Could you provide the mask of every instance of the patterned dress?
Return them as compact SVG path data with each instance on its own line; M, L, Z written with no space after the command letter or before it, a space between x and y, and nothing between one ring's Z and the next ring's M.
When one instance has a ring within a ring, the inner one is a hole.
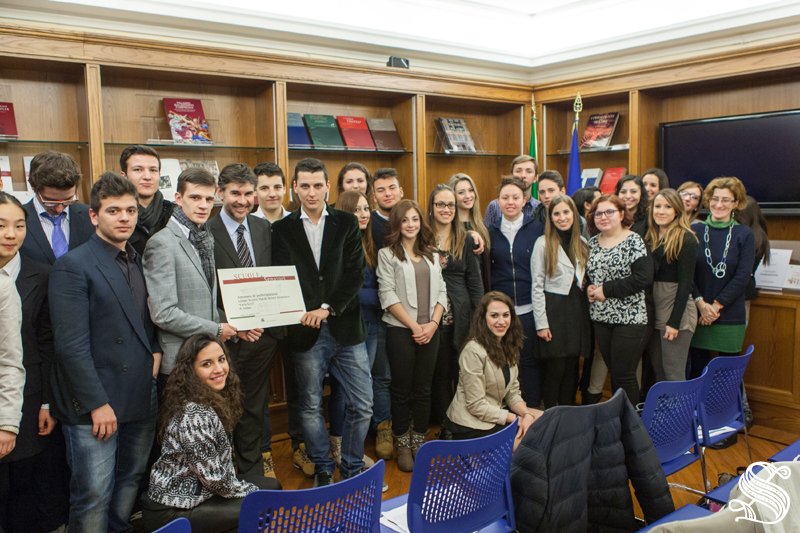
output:
M599 245L598 234L589 240L589 259L587 265L587 274L592 284L599 287L608 281L625 279L632 275L632 264L639 259L647 256L647 249L641 237L637 233L632 233L621 242L612 248L604 248ZM610 324L646 325L648 320L645 299L645 291L641 290L632 295L621 298L607 297L604 302L596 301L590 304L590 317L594 321Z

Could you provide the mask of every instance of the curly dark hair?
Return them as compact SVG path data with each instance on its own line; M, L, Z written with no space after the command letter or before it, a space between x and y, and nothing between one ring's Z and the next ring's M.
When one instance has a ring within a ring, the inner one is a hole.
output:
M162 441L167 428L174 417L182 413L187 403L191 402L211 408L215 411L227 432L231 432L241 417L243 410L241 402L241 392L240 381L233 368L230 364L225 386L222 391L216 391L201 382L196 373L194 367L197 356L201 350L214 343L220 346L226 358L230 359L228 349L220 339L208 333L199 333L188 338L183 342L176 358L176 363L163 392L159 413L158 432L158 442Z
M523 327L515 311L514 304L508 296L498 291L492 291L485 294L474 312L470 331L464 344L472 340L478 343L485 349L490 360L497 366L501 368L518 365L520 352L523 346L524 334ZM503 337L499 338L489 329L486 319L486 315L489 304L495 301L500 302L506 305L510 311L510 326Z
M633 222L636 222L647 219L650 204L642 178L637 175L625 175L616 183L615 194L619 196L623 185L632 180L640 190L640 199L635 212L631 213Z
M406 254L402 244L401 227L402 221L408 211L414 209L418 214L420 221L420 228L414 243L413 252L428 259L429 261L433 261L433 253L437 251L434 246L435 238L433 232L427 222L420 205L416 202L412 200L402 200L392 208L387 226L385 241L385 247L390 248L394 256L401 261L406 261Z

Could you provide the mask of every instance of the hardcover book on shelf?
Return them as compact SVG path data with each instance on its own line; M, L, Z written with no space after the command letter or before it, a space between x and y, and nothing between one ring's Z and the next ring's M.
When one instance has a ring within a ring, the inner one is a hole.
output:
M474 142L464 119L440 118L438 119L445 137L449 145L449 150L445 149L446 153L453 152L463 152L476 153L477 151Z
M0 102L0 136L16 138L18 135L15 118L13 104L8 102Z
M603 148L608 148L619 120L619 112L610 112L612 113L595 114L591 115L579 146L579 150L587 150Z
M627 169L623 167L607 168L599 184L600 191L604 194L614 194L617 183L621 178L627 174Z
M596 185L602 178L603 174L603 170L599 168L592 168L588 169L583 169L581 176L582 187L598 186Z
M206 144L213 143L200 99L185 99L163 98L164 105L173 141L177 144Z
M11 172L10 159L8 156L0 156L0 177L2 182L2 186L0 188L3 192L7 192L9 193L13 191L13 184Z
M343 138L348 150L375 150L375 144L370 133L366 120L362 117L344 116L337 116L336 118Z
M378 151L405 151L405 150L393 120L390 118L367 118L366 120L373 140Z
M313 145L310 140L301 114L299 113L287 113L288 144L289 148L312 149Z
M344 150L344 145L333 115L327 115L303 114L312 141L313 141L315 149L321 149Z
M177 191L177 184L178 178L184 169L183 162L177 159L167 159L161 159L161 168L159 184L159 188L165 200L174 201L175 195Z

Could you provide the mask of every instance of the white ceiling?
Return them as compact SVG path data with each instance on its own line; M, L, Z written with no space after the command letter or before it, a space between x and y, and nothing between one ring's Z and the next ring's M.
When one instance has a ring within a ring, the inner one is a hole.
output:
M472 75L508 78L531 82L642 61L660 60L779 39L800 38L800 1L738 0L294 0L228 0L222 2L187 0L0 0L0 17L92 28L98 31L121 32L225 44L316 57L324 57L383 64L389 54L410 58L412 68L455 71Z

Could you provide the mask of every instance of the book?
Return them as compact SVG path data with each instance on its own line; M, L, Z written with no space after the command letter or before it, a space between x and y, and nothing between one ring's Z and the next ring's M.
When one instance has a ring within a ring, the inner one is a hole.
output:
M391 118L367 118L366 121L375 144L378 151L405 151L403 144L397 131L394 122Z
M784 284L784 288L789 289L800 290L800 265L789 264L787 268L786 276Z
M0 189L4 192L9 192L13 191L13 182L11 173L10 158L7 156L0 156L0 183L2 186Z
M215 179L218 179L220 171L216 161L210 161L206 160L202 161L194 161L190 159L183 159L181 160L176 160L181 172L189 168L195 167L196 168L202 168L210 172ZM177 175L176 177L176 181L175 185L177 185Z
M316 149L323 149L344 150L344 145L333 115L327 115L305 114L304 118L308 131Z
M595 114L590 116L587 126L583 134L582 140L579 146L579 150L585 150L603 148L608 148L619 120L619 112L610 112L612 113Z
M6 102L0 102L0 136L7 137L12 137L16 138L18 136L13 105L12 103Z
M582 187L596 186L598 182L602 179L603 174L603 170L599 168L592 168L588 169L584 169L581 175Z
M375 144L370 133L366 120L362 117L344 116L337 116L336 118L343 137L348 150L375 150Z
M769 263L765 264L763 258L756 270L754 276L757 288L772 289L779 290L783 289L786 281L787 272L792 256L792 250L771 248Z
M313 145L310 140L301 114L299 113L287 113L287 120L288 142L289 148L301 148L306 149L313 148Z
M161 168L159 184L159 188L165 200L174 201L175 195L177 191L177 184L178 178L183 170L180 160L166 158L161 160Z
M439 118L439 122L441 126L446 140L449 145L449 150L445 147L445 153L456 152L467 152L476 153L477 151L474 142L464 119Z
M177 144L208 144L212 142L207 122L204 113L201 101L197 99L185 99L163 98L164 105L173 141Z
M606 169L599 186L600 190L603 194L614 194L617 183L621 178L627 174L627 169L623 167L612 168Z

